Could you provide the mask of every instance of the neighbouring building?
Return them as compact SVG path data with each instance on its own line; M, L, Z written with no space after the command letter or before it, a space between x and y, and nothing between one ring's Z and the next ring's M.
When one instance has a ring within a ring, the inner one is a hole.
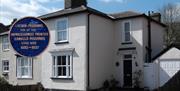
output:
M47 49L40 56L33 58L22 57L15 53L9 44L8 35L9 28L0 34L0 68L2 68L0 71L0 75L6 78L11 84L16 85L27 85L41 83L45 89L50 90L78 90L82 91L96 89L103 87L103 83L107 80L115 79L119 82L118 85L120 87L134 87L134 78L137 72L142 72L139 78L140 82L140 87L144 88L144 63L151 62L151 58L155 57L159 53L163 50L165 28L166 26L159 21L159 16L155 18L155 16L152 17L145 14L138 13L133 11L129 11L113 14L107 14L94 9L87 6L86 0L65 0L65 8L62 10L44 15L37 17L44 21L48 27L50 31L51 36L49 45Z
M36 84L40 82L41 82L41 60L41 56L36 57L32 59L33 58L22 57L17 54L12 48L10 44L8 35L10 27L11 26L4 26L2 23L2 26L0 26L2 30L0 34L0 69L1 67L0 74L1 72L0 76L2 76L6 78L9 82L10 84L17 85L23 85ZM15 21L11 22L14 23Z

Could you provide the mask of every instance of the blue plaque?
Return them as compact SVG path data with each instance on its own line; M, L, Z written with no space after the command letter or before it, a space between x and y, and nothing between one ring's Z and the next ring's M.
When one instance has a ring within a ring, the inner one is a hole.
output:
M15 22L12 26L9 34L10 42L14 50L20 55L28 57L34 57L40 55L47 47L49 43L50 38L50 34L48 28L43 21L34 17L25 17Z

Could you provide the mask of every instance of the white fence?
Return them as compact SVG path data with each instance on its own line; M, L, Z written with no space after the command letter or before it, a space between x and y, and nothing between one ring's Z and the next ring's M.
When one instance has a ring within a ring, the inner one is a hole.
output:
M168 59L170 60L162 60L158 62L160 63L153 62L155 63L145 63L144 66L144 87L149 89L152 90L162 86L176 74L180 69L180 60Z
M158 71L157 68L158 70L157 65L156 63L145 63L144 66L144 87L151 90L156 89L158 85L158 81L157 76L158 78L157 71Z

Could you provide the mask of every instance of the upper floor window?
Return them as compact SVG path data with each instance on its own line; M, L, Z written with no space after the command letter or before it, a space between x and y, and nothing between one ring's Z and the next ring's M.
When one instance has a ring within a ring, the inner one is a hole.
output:
M59 55L53 56L53 77L58 78L72 78L72 58L71 54L61 54L63 55Z
M32 78L32 60L34 59L25 57L19 57L18 55L17 60L17 77L20 78Z
M9 72L9 61L7 60L3 60L2 62L3 72Z
M3 36L2 39L2 50L9 50L9 41L8 36Z
M127 21L123 23L123 42L131 42L131 25L129 21Z
M66 18L62 19L61 19L57 21L57 26L56 39L57 42L67 42L68 40L68 19Z

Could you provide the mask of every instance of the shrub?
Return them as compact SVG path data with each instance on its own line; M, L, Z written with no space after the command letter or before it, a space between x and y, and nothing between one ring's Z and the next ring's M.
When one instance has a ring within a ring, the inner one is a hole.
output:
M0 86L4 86L9 85L8 81L4 78L2 77L0 77Z

